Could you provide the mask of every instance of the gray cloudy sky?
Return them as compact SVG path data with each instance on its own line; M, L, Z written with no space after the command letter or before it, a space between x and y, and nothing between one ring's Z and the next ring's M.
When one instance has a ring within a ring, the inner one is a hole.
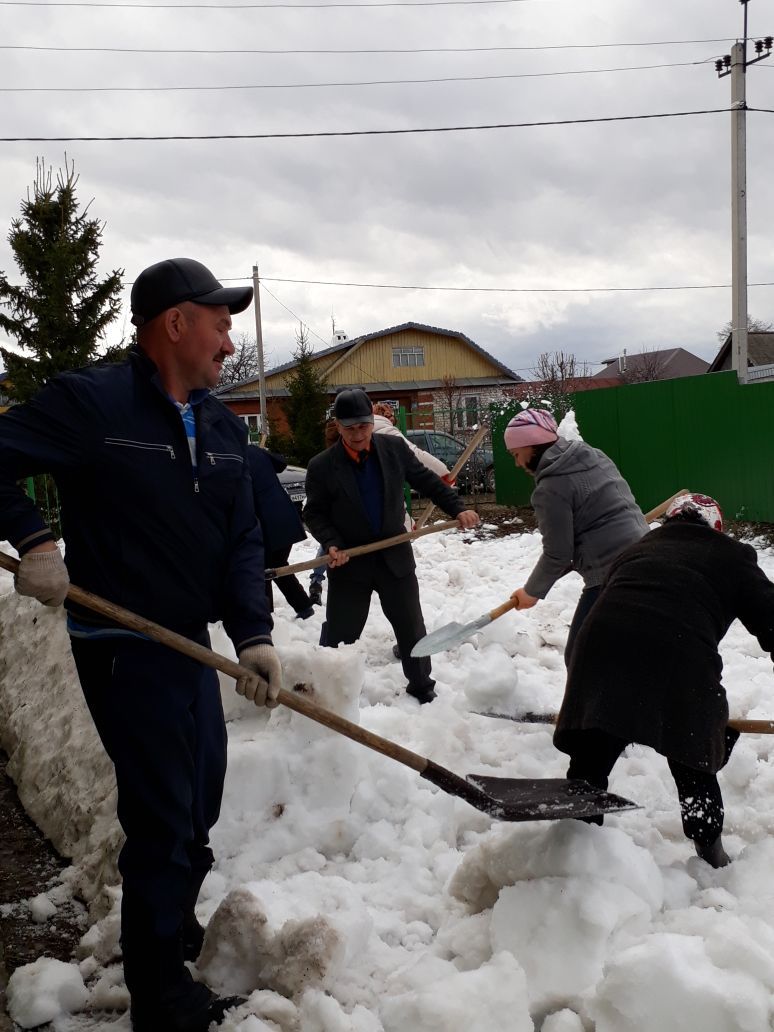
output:
M428 134L271 140L140 142L17 142L0 144L0 267L16 282L16 269L5 237L34 174L36 155L59 168L66 150L80 174L79 196L105 224L102 269L124 268L126 282L157 259L183 255L200 259L222 279L249 278L256 260L269 292L262 292L264 339L270 365L289 359L299 318L309 326L314 346L329 345L332 320L352 337L410 320L462 331L527 378L541 351L568 350L595 371L603 358L644 348L682 346L709 360L717 350L716 332L730 317L731 289L592 293L581 288L730 284L730 114L652 120ZM153 7L150 0L140 7L1 5L3 55L0 86L52 91L5 93L1 137L239 134L394 129L578 119L729 108L730 78L717 79L713 64L742 32L742 5L736 0L517 0L473 4L338 7L273 0L278 6L231 9L217 1L198 9ZM748 115L749 281L774 283L774 114ZM748 71L748 105L774 110L774 55ZM518 293L385 289L288 283L281 279L430 286L518 288ZM774 12L768 0L749 0L750 37L774 34ZM750 288L749 311L759 319L774 321L774 286ZM481 81L288 88L279 85L484 77ZM446 49L456 52L303 54L296 51ZM149 91L148 87L271 86L276 88ZM229 53L108 52L110 48L233 52ZM237 317L235 330L255 333L251 314ZM110 340L129 330L127 313ZM597 71L669 64L644 70ZM238 49L297 53L233 53Z

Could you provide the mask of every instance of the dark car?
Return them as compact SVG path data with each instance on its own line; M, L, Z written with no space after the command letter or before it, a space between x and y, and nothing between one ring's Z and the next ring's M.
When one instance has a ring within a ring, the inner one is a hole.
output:
M278 476L281 483L300 515L306 500L305 483L306 469L298 466L288 465Z
M462 468L457 478L457 486L464 494L483 491L491 493L495 491L494 463L492 449L485 445L479 445ZM442 461L449 469L453 467L466 447L466 443L446 432L434 430L408 430L406 436L413 444L425 451L429 452Z

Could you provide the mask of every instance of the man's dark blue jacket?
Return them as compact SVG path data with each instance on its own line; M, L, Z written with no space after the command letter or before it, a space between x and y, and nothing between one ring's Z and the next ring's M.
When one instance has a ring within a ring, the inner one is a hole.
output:
M262 529L265 551L267 556L289 550L294 543L304 540L306 535L300 516L278 478L278 473L285 469L287 464L280 456L251 444L248 448L249 465L252 479L254 507Z
M21 478L50 471L59 489L67 568L73 583L181 633L196 634L219 619L237 648L270 639L272 623L266 604L262 538L255 514L247 456L247 432L242 422L208 394L195 407L198 464L194 469L181 416L162 386L155 366L142 352L133 352L127 362L92 367L57 376L27 404L15 406L0 417L0 538L7 538L21 552L52 537L42 516L17 483Z

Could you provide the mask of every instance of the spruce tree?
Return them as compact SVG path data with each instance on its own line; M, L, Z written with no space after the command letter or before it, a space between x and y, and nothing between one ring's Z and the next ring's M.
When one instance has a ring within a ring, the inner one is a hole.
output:
M106 329L119 315L123 270L115 270L103 279L97 279L96 270L104 225L88 215L89 204L80 211L76 195L77 175L65 156L65 168L57 172L56 185L52 183L52 170L37 160L34 186L21 205L21 217L13 220L8 239L25 284L18 286L10 284L5 274L0 271L0 328L15 340L22 354L0 347L8 377L9 393L16 401L26 401L52 377L61 371L86 365L98 358L97 349Z
M327 384L325 378L318 372L312 360L313 352L308 339L308 333L302 323L296 336L297 346L293 354L296 364L293 374L286 379L285 383L290 395L287 409L292 438L293 456L300 465L306 466L311 458L324 449L324 419L328 407Z

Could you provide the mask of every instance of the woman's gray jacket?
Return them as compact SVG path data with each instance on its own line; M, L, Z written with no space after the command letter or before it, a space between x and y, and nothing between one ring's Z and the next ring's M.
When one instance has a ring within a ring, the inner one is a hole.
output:
M601 451L583 442L559 438L542 456L535 472L536 485L531 500L542 537L543 553L524 586L527 594L543 599L558 579L573 570L582 576L585 587L594 587L602 583L612 562L622 550L640 539L648 530L648 526L626 482L611 459Z

